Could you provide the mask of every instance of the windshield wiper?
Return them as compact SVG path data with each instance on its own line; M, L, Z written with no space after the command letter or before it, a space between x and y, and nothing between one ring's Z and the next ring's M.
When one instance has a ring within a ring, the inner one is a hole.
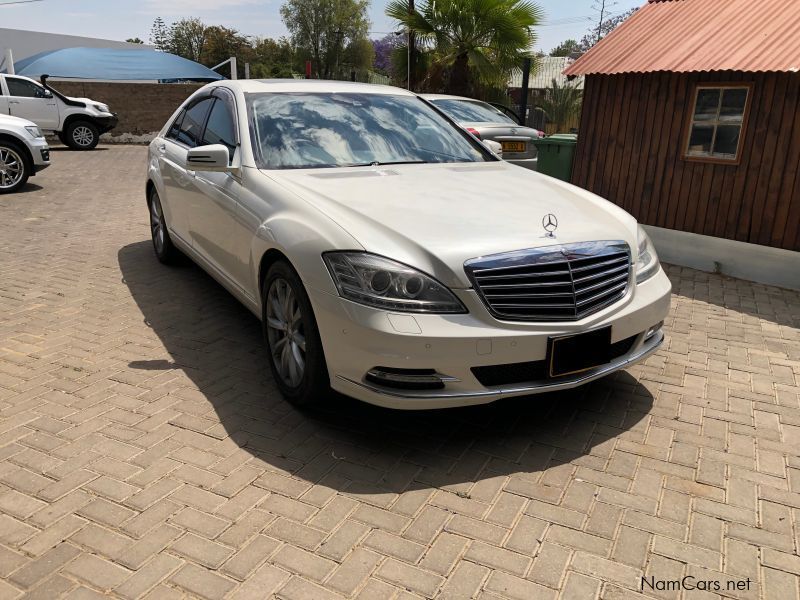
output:
M350 163L339 165L341 167L351 167L374 166L399 165L400 164L428 164L430 161L420 160L404 160L402 161L375 161L359 163Z

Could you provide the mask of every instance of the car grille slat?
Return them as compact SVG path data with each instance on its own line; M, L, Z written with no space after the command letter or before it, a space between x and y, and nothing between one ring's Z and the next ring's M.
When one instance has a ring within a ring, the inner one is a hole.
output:
M631 274L631 253L628 244L623 241L604 241L546 247L494 255L471 260L465 263L465 270L474 287L489 310L495 317L502 320L543 321L569 321L584 318L622 299L627 292Z

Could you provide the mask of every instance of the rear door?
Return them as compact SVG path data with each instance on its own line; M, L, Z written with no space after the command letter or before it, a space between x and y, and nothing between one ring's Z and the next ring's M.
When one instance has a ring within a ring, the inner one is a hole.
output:
M6 75L5 79L8 97L9 114L30 120L37 124L40 128L48 130L56 130L59 125L59 109L57 99L47 90L42 86L26 78Z
M186 169L186 157L189 149L200 145L202 134L208 114L214 99L207 96L195 100L182 111L173 122L165 137L159 140L156 146L160 170L164 185L164 193L166 197L162 201L170 234L174 233L184 244L191 245L190 224L190 210L196 191L195 180L195 171Z

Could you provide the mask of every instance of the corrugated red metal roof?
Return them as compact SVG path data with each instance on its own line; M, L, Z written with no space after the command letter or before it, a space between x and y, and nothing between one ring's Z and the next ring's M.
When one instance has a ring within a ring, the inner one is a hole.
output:
M640 10L564 71L565 75L609 74L663 71L683 72L728 70L743 71L797 71L800 67L800 0L650 0Z

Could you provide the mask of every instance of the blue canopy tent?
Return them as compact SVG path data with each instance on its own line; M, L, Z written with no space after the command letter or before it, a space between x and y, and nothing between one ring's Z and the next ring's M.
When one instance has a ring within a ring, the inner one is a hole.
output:
M14 63L16 74L36 78L44 74L58 78L74 78L79 79L145 81L175 82L184 81L206 82L224 79L220 74L196 62L171 54L148 49L115 49L76 47L43 52Z

